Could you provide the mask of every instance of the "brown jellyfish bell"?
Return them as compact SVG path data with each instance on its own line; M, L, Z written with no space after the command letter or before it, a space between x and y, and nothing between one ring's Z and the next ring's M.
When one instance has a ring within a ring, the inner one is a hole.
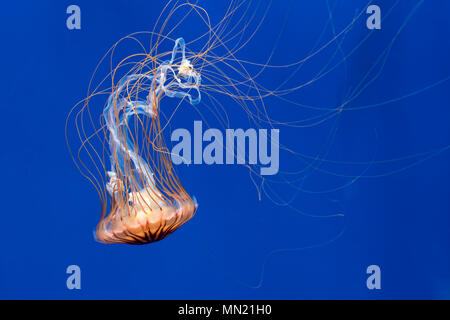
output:
M103 217L97 227L96 232L96 237L98 241L105 243L145 244L161 240L169 235L187 221L193 217L197 208L196 201L187 196L183 199L181 198L172 203L159 200L155 193L150 190L142 190L131 195L133 199L129 205L120 199L114 199L111 211L107 217Z
M160 102L163 97L186 99L192 104L197 104L200 100L200 76L185 57L185 44L183 38L178 38L175 43L170 60L157 64L155 59L147 57L119 81L113 88L103 113L110 154L111 170L106 173L109 179L106 185L110 201L102 203L102 215L95 234L97 240L104 243L144 244L162 240L195 215L197 204L184 189L173 169L170 154L162 137L160 119Z

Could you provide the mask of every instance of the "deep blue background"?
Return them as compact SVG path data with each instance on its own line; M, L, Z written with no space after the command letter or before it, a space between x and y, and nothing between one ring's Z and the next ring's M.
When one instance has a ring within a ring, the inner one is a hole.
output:
M178 168L185 188L197 197L201 207L194 219L164 241L146 246L103 245L94 241L92 234L99 217L99 204L96 193L75 168L66 147L64 135L65 120L71 107L85 96L89 79L98 60L115 41L132 32L151 29L165 1L9 1L1 5L1 109L2 113L0 165L3 169L1 189L2 200L1 215L0 298L55 298L62 299L93 298L204 299L225 298L248 299L349 298L450 298L450 188L449 151L434 154L417 165L407 167L415 161L392 163L365 173L379 177L359 179L336 192L324 194L324 199L302 191L294 207L310 212L328 214L337 208L345 214L344 218L311 218L277 206L265 198L260 202L245 169L234 166L225 169L200 166ZM407 16L420 1L401 0L377 32L365 28L365 15L352 26L343 48L347 53L371 31L371 38L356 50L337 71L299 93L302 103L314 105L333 105L341 103L349 91L357 84L388 45L403 21L407 24L394 43L380 75L350 106L363 106L403 96L446 78L450 75L449 1L425 1L408 21ZM440 150L450 143L450 87L448 81L409 97L377 107L344 113L339 120L339 129L330 158L352 161L384 160ZM287 63L306 56L329 17L325 1L277 1L273 5L264 30L241 54L255 61L265 61L268 45L273 45L271 30L280 30L289 12L279 45L277 63ZM320 127L296 130L294 136L281 128L281 143L294 143L295 151L313 154L330 128ZM330 0L336 30L340 31L367 2ZM382 272L382 290L372 292L366 288L366 267L372 264L380 265ZM66 28L66 7L77 3L82 9L82 30L71 31ZM78 264L82 271L82 290L66 289L66 266ZM289 120L303 117L283 101L269 100L266 105ZM334 178L310 176L307 190L326 190L335 187ZM201 1L208 9L212 18L219 17L225 7L225 1ZM305 67L304 79L322 68L328 52ZM358 175L365 167L350 166L333 170L345 175ZM373 3L381 5L383 15L395 2L380 0ZM293 167L292 159L281 156L281 168ZM180 35L189 40L192 30L187 29ZM400 168L406 169L392 174L380 176ZM295 249L270 254L276 249ZM259 289L251 288L263 279ZM322 43L332 36L329 30Z

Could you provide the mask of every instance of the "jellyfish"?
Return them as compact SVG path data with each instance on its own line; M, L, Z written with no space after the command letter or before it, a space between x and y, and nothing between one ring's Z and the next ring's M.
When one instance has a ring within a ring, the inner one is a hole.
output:
M104 204L100 221L94 235L99 242L109 243L144 244L162 240L194 216L198 205L195 199L192 199L182 186L172 167L170 156L161 134L160 112L161 101L164 97L185 99L192 105L198 104L201 98L199 87L202 78L185 56L185 41L179 37L175 42L170 59L146 72L135 70L121 79L111 92L103 112L103 116L107 133L111 167L107 174L106 189L112 199L109 212ZM143 140L140 144L135 134L139 129Z

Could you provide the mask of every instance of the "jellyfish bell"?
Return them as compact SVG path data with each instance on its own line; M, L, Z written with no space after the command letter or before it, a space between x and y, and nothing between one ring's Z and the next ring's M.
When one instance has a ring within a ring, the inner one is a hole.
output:
M109 195L109 205L102 204L102 217L96 229L95 237L99 242L110 243L143 244L154 242L165 238L194 216L198 206L196 200L191 198L181 184L172 167L171 158L163 138L160 121L161 99L165 97L185 99L193 105L200 102L200 75L185 56L185 42L180 38L175 41L170 60L148 68L151 71L145 72L140 69L133 69L133 73L127 73L112 90L103 113L108 140L110 155L111 169L106 173L109 179L105 185Z
M122 207L116 204L107 218L101 220L97 227L95 236L98 241L105 243L145 244L158 241L163 239L172 233L183 224L194 216L198 205L195 200L189 199L180 200L171 205L167 205L161 202L156 202L150 195L149 190L144 190L135 194L134 197L137 201L130 206Z

